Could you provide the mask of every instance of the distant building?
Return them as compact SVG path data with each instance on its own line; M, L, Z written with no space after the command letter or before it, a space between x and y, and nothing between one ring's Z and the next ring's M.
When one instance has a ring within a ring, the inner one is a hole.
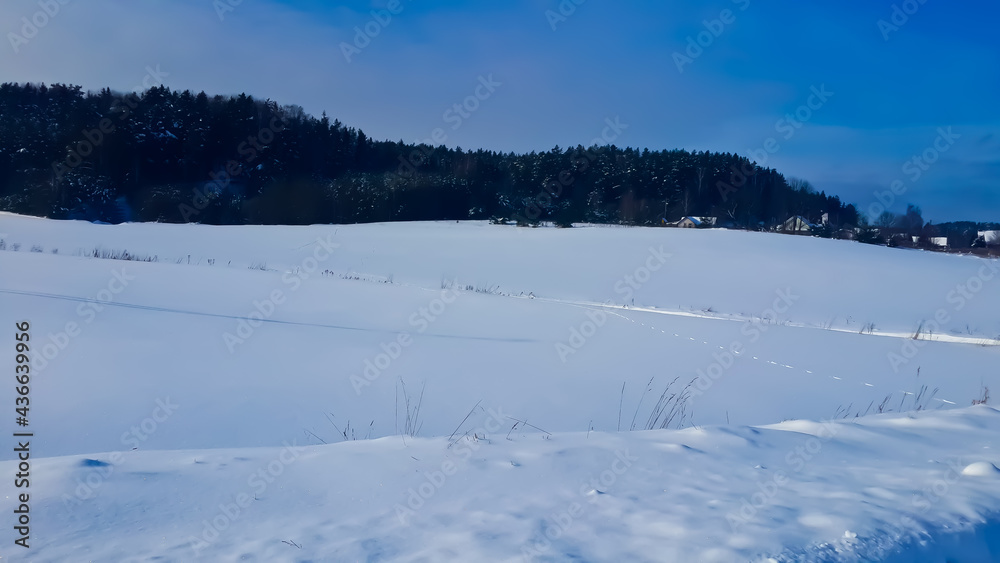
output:
M674 222L669 222L665 219L661 219L661 224L668 227L689 228L694 228L715 227L719 219L715 217L702 217L688 216Z
M784 222L781 228L782 231L789 232L809 232L815 227L808 220L801 216L793 216Z
M989 230L987 231L979 231L978 236L984 239L984 242L989 245L996 244L1000 244L1000 230Z

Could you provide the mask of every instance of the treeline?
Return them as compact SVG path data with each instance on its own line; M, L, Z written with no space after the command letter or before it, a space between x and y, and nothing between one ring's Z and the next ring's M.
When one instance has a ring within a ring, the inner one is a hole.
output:
M773 169L763 168L736 154L677 150L655 151L607 146L563 148L520 154L372 140L361 131L324 116L310 117L300 108L246 96L213 96L159 87L140 93L86 92L76 85L0 84L0 210L39 216L111 222L132 221L195 222L214 224L294 224L432 220L490 219L530 224L551 220L561 225L583 222L649 225L689 216L718 216L720 223L745 228L771 228L796 214L817 221L824 212L835 225L856 225L857 210L799 180L787 179Z

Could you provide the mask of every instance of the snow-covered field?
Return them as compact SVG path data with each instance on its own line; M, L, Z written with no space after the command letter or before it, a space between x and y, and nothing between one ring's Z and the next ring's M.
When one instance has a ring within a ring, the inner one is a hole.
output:
M1000 384L1000 262L802 237L729 231L596 227L524 229L478 223L413 223L300 227L133 224L108 226L0 214L0 313L8 365L14 361L14 322L29 321L34 352L31 397L31 549L14 545L16 441L0 453L4 504L0 556L14 560L507 561L1000 561L999 411L969 404ZM15 432L13 380L0 391L8 434ZM95 258L98 254L155 257L153 263Z

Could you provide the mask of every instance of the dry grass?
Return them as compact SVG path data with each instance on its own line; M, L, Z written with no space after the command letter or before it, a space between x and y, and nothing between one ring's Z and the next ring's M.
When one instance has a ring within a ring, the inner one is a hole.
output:
M642 429L649 430L674 428L679 429L691 423L691 414L688 410L691 396L690 390L697 379L693 379L682 388L675 391L679 376L669 382L661 393L657 402L651 410ZM646 394L651 391L655 377L650 379L636 407L629 429L631 431L636 430L636 420ZM620 398L619 421L622 400ZM624 384L622 392L624 394Z
M126 250L106 249L97 247L85 255L94 258L126 261L147 262L158 262L158 257L138 254L134 254Z
M406 389L404 381L400 377L396 390L396 432L406 436L415 437L422 427L422 422L419 420L422 401L426 384L422 387L418 397L415 400L411 398ZM402 391L403 405L404 410L403 417L403 425L400 429L399 421L400 391Z
M984 385L982 388L981 393L979 398L973 400L971 404L974 405L988 405L990 398L990 391L989 387Z

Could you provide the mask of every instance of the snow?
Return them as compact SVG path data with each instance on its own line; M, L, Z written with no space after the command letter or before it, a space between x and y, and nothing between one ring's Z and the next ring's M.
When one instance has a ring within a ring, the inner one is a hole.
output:
M1000 412L985 406L915 415L921 421L944 428L930 433L916 427L899 431L894 414L826 425L813 434L782 427L702 427L682 431L562 433L547 438L540 432L489 432L499 423L480 411L469 424L481 438L383 439L308 447L126 452L115 462L110 453L37 460L39 521L33 560L164 560L369 561L453 560L474 561L749 561L766 554L778 561L880 561L924 541L946 542L955 534L982 538L948 554L953 557L983 549L1000 554L995 512L1000 505L1000 477L969 477L961 472L966 460L1000 458L992 447L1000 430ZM0 470L10 473L13 462L2 462Z
M970 476L989 477L995 477L1000 476L1000 469L991 463L987 462L975 462L965 467L962 471L962 475Z
M0 215L0 323L29 320L38 347L32 391L34 543L29 560L159 560L514 561L537 551L536 561L943 561L1000 561L1000 488L996 442L1000 413L988 406L963 407L999 385L997 262L803 237L718 230L596 227L523 229L474 222L292 227L129 224L111 226ZM676 379L670 391L688 399L667 430L643 431L663 390ZM406 422L405 396L414 404L422 390L418 437L399 436ZM95 248L157 258L154 263L90 258ZM0 555L12 554L13 532L8 525L0 538ZM14 474L13 449L6 448L0 472ZM14 503L12 480L4 479L5 503ZM553 525L560 538L544 540Z

